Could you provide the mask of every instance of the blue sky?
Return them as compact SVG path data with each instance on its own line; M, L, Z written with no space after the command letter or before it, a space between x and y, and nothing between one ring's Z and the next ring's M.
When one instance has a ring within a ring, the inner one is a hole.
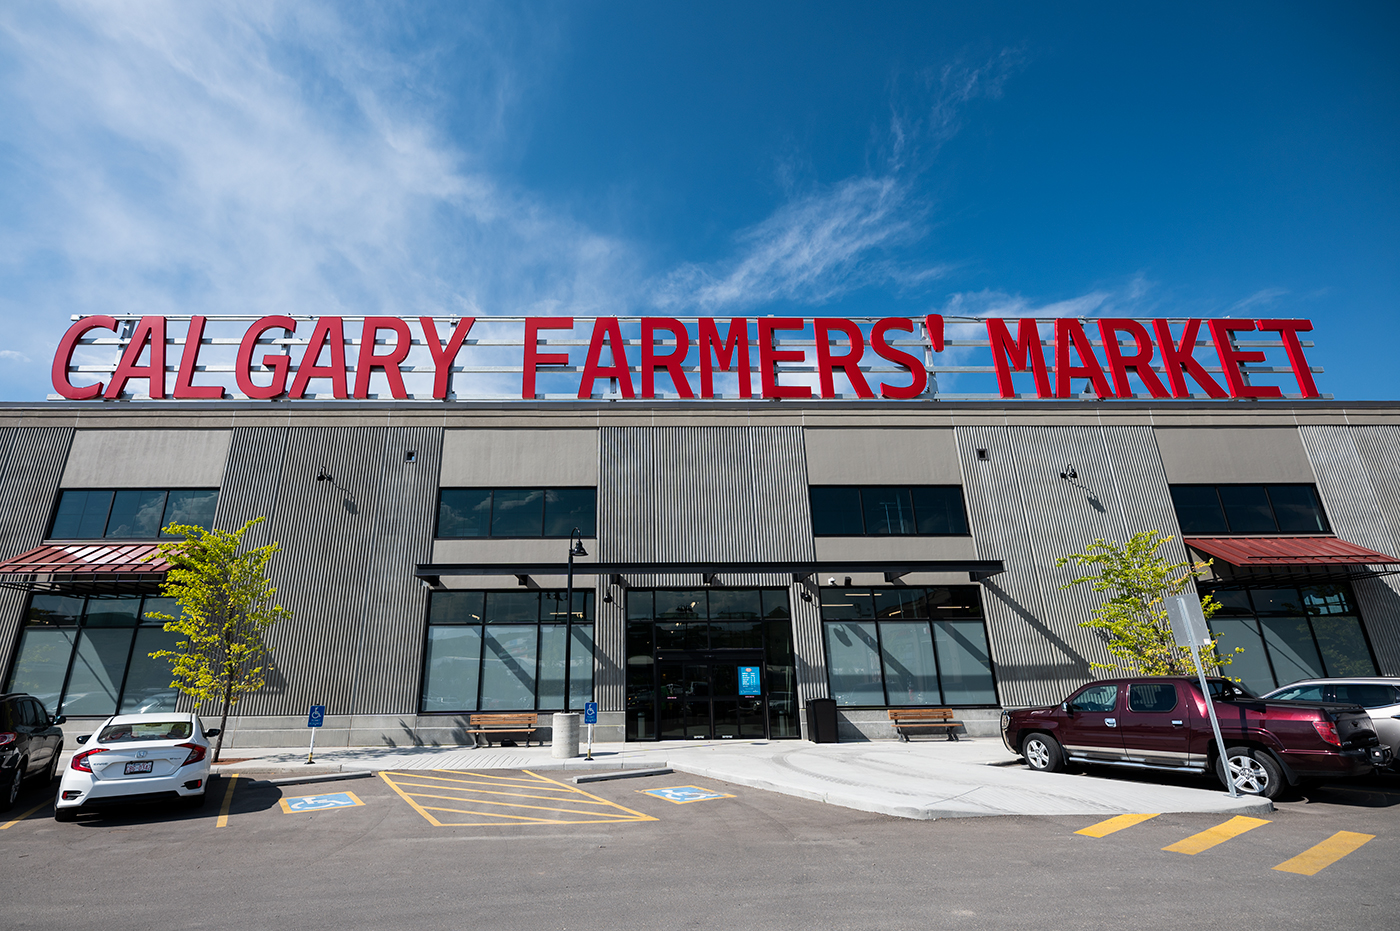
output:
M1395 319L1400 268L1400 6L1381 4L1057 4L589 3L9 4L0 9L0 366L0 398L44 398L53 349L73 313L695 314L920 315L927 313L1311 317L1320 389L1344 399L1398 399L1400 374L1383 334Z

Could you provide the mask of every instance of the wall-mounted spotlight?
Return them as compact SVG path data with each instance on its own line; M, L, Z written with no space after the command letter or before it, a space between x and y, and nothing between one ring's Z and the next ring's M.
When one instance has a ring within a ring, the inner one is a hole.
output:
M976 454L976 458L980 461L987 461L989 458L988 450L985 448L978 448L975 450Z
M852 587L852 577L846 576L844 579L844 587Z
M835 577L829 577L827 581L827 586L835 586L837 581Z
M333 478L324 467L321 467L318 475L316 478L316 482L333 482Z
M1064 470L1060 473L1060 477L1065 480L1070 481L1077 479L1077 472L1072 466L1066 465Z
M409 450L404 453L404 459L405 463L412 463L416 462L416 451Z

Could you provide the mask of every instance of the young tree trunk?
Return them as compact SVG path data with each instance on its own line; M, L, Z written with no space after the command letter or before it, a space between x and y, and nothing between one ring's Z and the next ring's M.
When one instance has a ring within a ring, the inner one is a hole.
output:
M232 682L230 681L226 686L223 698L223 703L220 724L220 731L216 739L216 744L214 750L213 762L218 763L226 729L232 690Z

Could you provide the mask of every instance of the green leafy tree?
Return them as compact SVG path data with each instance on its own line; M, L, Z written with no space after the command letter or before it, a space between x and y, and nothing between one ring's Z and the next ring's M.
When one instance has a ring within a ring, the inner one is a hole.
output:
M1158 531L1136 533L1126 544L1098 539L1082 552L1058 558L1055 565L1062 567L1069 565L1089 571L1061 587L1068 588L1084 584L1107 596L1092 619L1080 622L1080 626L1104 630L1108 636L1108 651L1120 661L1114 664L1092 663L1093 669L1118 670L1129 675L1195 675L1189 648L1176 646L1166 608L1166 598L1180 594L1194 577L1212 565L1209 561L1172 563L1157 550L1173 537L1160 537ZM1201 662L1208 675L1220 675L1234 655L1219 655L1215 640L1200 649ZM1208 619L1221 607L1209 594L1200 600L1204 615Z
M148 654L154 658L166 658L172 663L173 687L201 702L218 701L221 712L220 730L214 750L214 762L218 762L230 709L242 694L262 688L273 665L262 634L270 625L293 616L290 611L274 603L275 590L267 576L267 565L280 546L276 543L246 550L241 546L244 533L265 518L257 517L233 533L177 523L165 528L166 535L184 537L180 542L161 543L159 552L172 566L163 585L163 594L178 601L181 611L179 617L152 611L145 616L166 621L163 629L183 636L173 649Z

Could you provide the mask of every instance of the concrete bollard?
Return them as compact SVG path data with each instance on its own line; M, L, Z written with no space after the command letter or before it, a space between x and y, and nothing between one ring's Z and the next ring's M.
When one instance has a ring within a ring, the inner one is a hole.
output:
M555 713L552 717L552 757L558 759L569 759L579 756L580 715L576 713Z

